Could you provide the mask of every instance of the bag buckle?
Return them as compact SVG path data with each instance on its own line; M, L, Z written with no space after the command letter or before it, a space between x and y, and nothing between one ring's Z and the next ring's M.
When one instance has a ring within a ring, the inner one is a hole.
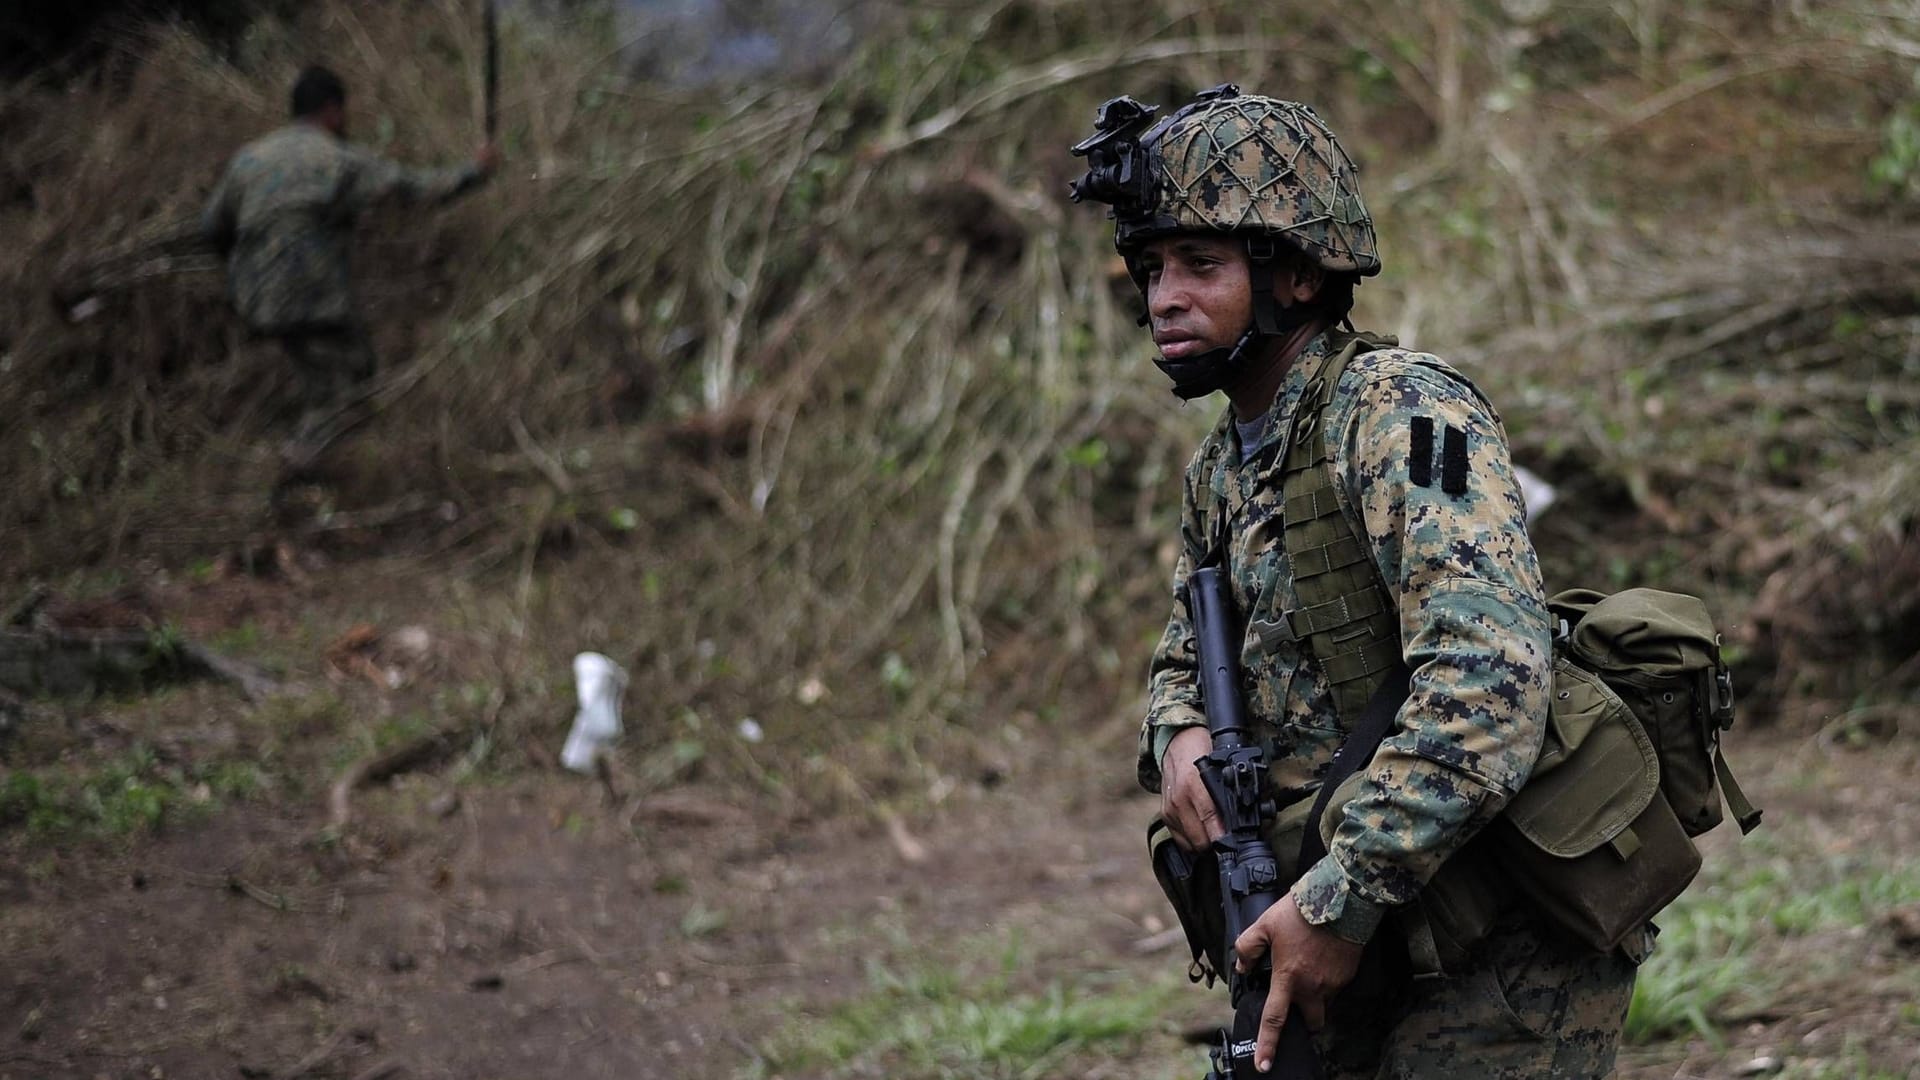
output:
M1715 669L1713 679L1712 717L1719 729L1724 730L1731 728L1734 717L1734 697L1730 670L1723 666Z

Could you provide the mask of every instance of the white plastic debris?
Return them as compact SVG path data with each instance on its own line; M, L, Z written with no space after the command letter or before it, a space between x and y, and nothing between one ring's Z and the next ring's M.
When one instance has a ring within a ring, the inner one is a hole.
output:
M828 690L822 679L817 676L809 676L796 691L796 698L801 704L809 706L815 705L828 696Z
M1523 467L1515 466L1515 471L1525 504L1527 521L1531 523L1550 505L1557 499L1557 491L1551 484Z
M574 657L573 666L580 707L561 755L561 763L570 770L592 774L597 753L620 735L622 728L620 714L621 701L628 679L627 673L611 659L598 653L584 652Z
M757 744L764 740L764 728L754 719L749 717L741 720L737 728L739 736L746 742Z

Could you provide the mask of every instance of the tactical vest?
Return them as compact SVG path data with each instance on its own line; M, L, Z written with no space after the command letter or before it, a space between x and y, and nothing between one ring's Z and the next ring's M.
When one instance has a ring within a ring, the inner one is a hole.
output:
M1395 339L1332 333L1329 349L1310 376L1289 427L1282 466L1283 545L1299 609L1286 614L1289 626L1328 679L1337 713L1350 730L1379 686L1402 662L1397 608L1380 581L1369 548L1352 525L1335 489L1338 481L1321 426L1346 367L1359 352L1395 345Z
M1690 838L1718 824L1723 796L1746 833L1761 817L1744 796L1720 753L1719 736L1733 721L1731 684L1710 619L1698 598L1637 588L1609 597L1582 589L1561 593L1548 602L1556 624L1548 730L1529 782L1508 803L1500 819L1448 862L1399 918L1416 969L1434 973L1465 960L1467 950L1490 929L1512 887L1528 897L1551 922L1590 947L1642 959L1652 943L1644 925L1690 883L1701 862ZM1374 566L1371 552L1340 499L1323 421L1346 368L1360 352L1395 344L1394 340L1339 333L1312 373L1290 424L1282 469L1283 543L1298 609L1286 615L1293 632L1328 679L1337 715L1351 738L1380 738L1381 724L1361 735L1363 713L1402 664L1397 604ZM1314 814L1293 814L1300 828L1315 816L1322 844L1330 844L1344 807L1365 779L1372 747L1343 748L1341 757L1358 762L1349 776L1329 775Z

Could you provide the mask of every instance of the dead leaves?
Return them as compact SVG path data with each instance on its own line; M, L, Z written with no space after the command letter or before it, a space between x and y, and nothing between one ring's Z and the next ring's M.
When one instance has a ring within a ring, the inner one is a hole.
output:
M328 676L337 681L364 681L384 691L398 690L415 681L435 666L439 658L438 642L425 627L414 625L405 626L391 632L384 632L372 623L358 623L336 638L325 650L325 663Z

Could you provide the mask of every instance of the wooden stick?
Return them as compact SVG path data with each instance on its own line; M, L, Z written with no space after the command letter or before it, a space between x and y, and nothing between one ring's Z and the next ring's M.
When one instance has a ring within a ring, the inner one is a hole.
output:
M353 791L362 786L381 782L430 762L452 742L461 729L454 727L432 732L356 762L343 771L331 787L329 795L329 826L337 830L345 827L351 820L351 802Z

